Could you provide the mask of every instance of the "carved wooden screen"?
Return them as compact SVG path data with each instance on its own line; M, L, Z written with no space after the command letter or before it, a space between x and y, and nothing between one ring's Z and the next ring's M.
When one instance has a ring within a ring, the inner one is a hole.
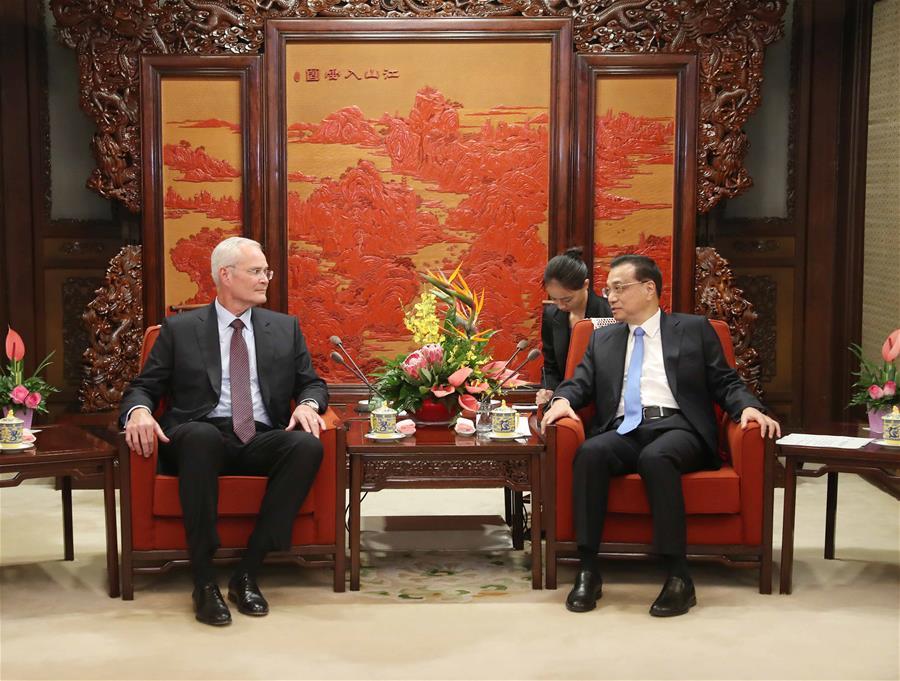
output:
M663 274L663 308L693 312L693 280L696 201L696 153L698 84L695 55L648 55L580 55L576 58L577 78L577 102L576 111L578 134L576 186L575 238L589 246L585 249L592 254L594 278L598 288L605 281L612 258L624 253L642 253L655 259Z
M208 259L215 244L227 236L242 235L261 240L262 230L260 195L260 57L143 57L142 61L142 91L144 182L143 246L145 276L149 284L144 286L145 324L156 324L174 306L207 303L215 296Z
M330 335L338 333L367 372L376 367L382 358L411 348L401 306L412 302L422 287L416 274L427 268L451 271L461 262L471 287L488 291L481 325L499 330L491 346L496 357L508 356L519 338L537 339L542 295L541 278L552 240L566 228L571 42L570 21L561 19L533 21L476 19L394 20L270 21L266 35L269 173L268 251L271 263L288 274L272 294L274 305L298 316L304 326L317 369L329 380L346 380L347 375L327 361Z

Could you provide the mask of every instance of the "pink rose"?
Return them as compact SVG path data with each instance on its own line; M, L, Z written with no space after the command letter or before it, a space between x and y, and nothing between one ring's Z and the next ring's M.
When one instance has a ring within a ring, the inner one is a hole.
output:
M893 397L896 393L896 381L887 381L883 387L883 393L885 397Z
M885 362L891 363L900 356L900 329L896 329L888 336L882 348L882 356Z
M28 396L29 392L27 388L22 385L18 385L9 393L11 398L14 403L19 404L23 404Z
M880 399L884 396L884 392L882 388L877 385L873 384L868 389L868 395L873 399Z
M33 392L28 394L24 401L25 407L32 409L36 408L41 402L42 398L41 394L37 392Z
M462 367L448 377L448 382L455 387L460 387L473 372L473 370L469 367Z
M429 344L424 346L418 351L423 357L426 362L430 365L440 364L443 360L443 347L437 344Z
M414 351L403 361L402 366L403 371L409 376L414 379L418 379L420 375L420 371L425 367L425 359L419 351Z

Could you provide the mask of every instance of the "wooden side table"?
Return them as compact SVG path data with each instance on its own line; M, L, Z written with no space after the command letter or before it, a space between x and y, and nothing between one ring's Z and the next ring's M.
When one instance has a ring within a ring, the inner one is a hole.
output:
M900 499L900 477L896 474L900 466L900 448L883 446L872 442L859 449L845 449L830 447L812 447L792 445L778 445L776 455L785 457L785 486L780 580L780 594L792 593L792 576L797 477L819 477L827 473L826 520L824 558L829 559L834 558L835 524L837 505L838 473L853 473L878 482L878 488ZM861 431L857 424L834 423L821 430L820 434L870 437L867 431ZM811 469L803 468L806 463L817 465Z
M542 589L541 538L541 457L545 447L543 441L533 433L530 437L519 440L498 440L459 436L447 427L420 427L414 436L391 441L376 441L365 438L369 421L351 421L346 423L345 447L350 464L350 549L351 563L350 590L359 590L360 568L360 525L361 497L364 492L385 489L427 489L504 487L517 492L530 491L532 499L531 541L532 585L534 589Z
M107 571L110 597L118 597L120 593L118 551L115 506L114 468L117 462L117 451L113 446L75 426L63 424L44 426L39 433L34 447L21 450L0 450L0 473L15 473L12 478L0 480L0 488L18 486L24 479L60 476L62 480L63 531L64 535L64 560L74 560L74 550L72 516L72 479L102 473L104 482L104 498L106 534Z

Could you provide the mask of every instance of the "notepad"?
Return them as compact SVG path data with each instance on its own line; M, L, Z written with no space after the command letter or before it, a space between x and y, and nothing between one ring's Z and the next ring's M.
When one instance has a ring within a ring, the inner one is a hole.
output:
M858 449L873 441L873 438L808 434L800 433L792 433L777 440L775 444L782 445L802 446L815 447L827 447L845 449Z

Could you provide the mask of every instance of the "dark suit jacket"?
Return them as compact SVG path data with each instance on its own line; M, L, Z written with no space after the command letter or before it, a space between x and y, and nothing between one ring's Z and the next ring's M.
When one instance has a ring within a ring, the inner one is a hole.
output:
M120 409L120 423L132 407L142 405L154 410L163 396L167 398L167 409L160 419L160 425L166 432L178 425L205 417L219 402L222 377L220 346L215 305L211 304L206 307L166 318L141 374L133 380L123 396ZM291 413L291 400L314 399L324 412L328 402L327 385L316 374L302 333L295 317L256 307L251 316L254 333L258 379L265 407L275 429L288 426Z
M545 305L542 315L541 331L543 358L543 371L542 388L555 389L563 379L570 339L571 332L568 312L560 310L554 305ZM606 299L597 295L589 289L585 314L585 318L612 317L611 309Z
M706 444L710 464L718 468L717 445L717 428L713 403L719 404L735 421L746 407L764 408L759 401L752 395L734 369L727 364L717 334L704 316L662 312L660 325L665 371L670 388L684 416ZM563 382L555 392L554 397L565 397L576 411L594 399L596 412L592 435L608 430L614 420L623 387L625 359L629 329L627 324L622 323L596 330L592 336L583 360L571 378Z

